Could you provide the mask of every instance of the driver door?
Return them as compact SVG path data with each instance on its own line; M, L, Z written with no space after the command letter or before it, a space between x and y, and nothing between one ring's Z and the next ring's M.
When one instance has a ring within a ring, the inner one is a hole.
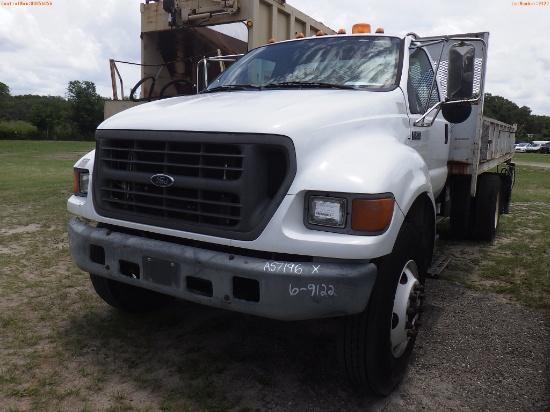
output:
M439 194L445 183L447 175L447 161L449 153L449 131L447 122L438 114L432 125L428 127L437 111L435 110L424 119L425 126L418 126L414 123L441 99L433 68L428 53L422 48L416 47L410 49L407 89L407 94L409 110L410 133L408 144L422 156L429 170L435 197Z

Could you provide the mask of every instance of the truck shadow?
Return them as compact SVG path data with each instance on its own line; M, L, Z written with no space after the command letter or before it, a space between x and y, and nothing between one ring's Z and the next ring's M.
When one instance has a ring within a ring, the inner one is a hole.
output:
M338 319L286 322L271 320L209 307L183 301L176 301L168 307L146 315L133 315L119 312L107 306L74 315L60 340L76 363L94 369L94 373L104 377L105 382L118 382L129 379L151 394L150 402L155 405L165 403L177 393L179 397L195 403L199 409L238 410L364 410L369 405L374 407L378 400L358 394L350 389L338 370L336 333L339 325Z

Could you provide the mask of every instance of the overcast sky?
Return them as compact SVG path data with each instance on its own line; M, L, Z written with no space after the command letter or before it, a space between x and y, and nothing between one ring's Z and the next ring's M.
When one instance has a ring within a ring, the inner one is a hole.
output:
M550 1L524 2L508 0L419 0L415 1L389 0L370 1L364 0L286 0L290 4L334 29L345 28L349 31L354 23L363 22L385 29L386 33L402 35L412 31L422 36L484 31L490 31L488 70L486 92L504 97L520 106L528 106L534 114L550 116L550 22ZM95 82L99 95L112 98L109 58L139 63L140 59L140 0L41 0L45 5L16 5L20 0L0 0L0 81L8 85L12 95L31 94L65 96L68 83L73 80L86 80ZM125 82L126 94L139 79L139 71L129 65L119 65Z

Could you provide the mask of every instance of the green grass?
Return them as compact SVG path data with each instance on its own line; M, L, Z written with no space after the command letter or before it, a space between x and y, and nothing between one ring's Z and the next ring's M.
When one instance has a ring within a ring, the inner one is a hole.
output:
M544 163L550 164L550 155L542 154L518 154L514 155L514 161L522 164L516 166L516 179L512 196L511 214L502 215L495 243L461 242L444 238L439 245L440 253L453 255L453 260L442 276L459 281L474 289L498 293L512 298L526 306L538 308L550 314L550 274L548 258L550 254L550 182L550 167L536 167L529 164Z
M532 163L550 163L550 154L528 153L515 153L513 157L513 161L523 163L523 162Z
M72 167L79 158L94 147L93 142L0 141L0 410L51 411L96 410L119 411L164 411L227 410L239 403L240 395L226 392L216 379L227 361L223 356L202 350L199 354L194 343L189 344L191 351L178 351L180 336L180 317L167 313L141 318L112 310L96 296L87 277L73 263L68 249L66 224L70 216L65 204L72 191ZM169 383L159 381L157 376L167 374L174 377ZM143 396L146 402L136 401L136 393ZM165 350L158 350L159 343L166 341ZM97 407L97 394L101 394L101 408Z
M81 154L93 148L91 143L62 142L42 142L0 141L0 297L2 336L0 343L0 404L7 408L17 410L24 405L31 405L30 410L40 410L45 401L52 396L52 389L59 380L59 369L51 364L62 364L66 356L57 350L58 338L55 328L58 324L56 320L66 318L67 314L80 304L69 296L74 295L80 286L74 270L67 258L66 223L69 215L66 211L66 200L72 189L72 166ZM62 402L62 392L54 395Z
M250 368L246 354L225 345L203 347L203 339L223 339L224 333L234 327L223 315L211 316L207 322L176 310L170 310L142 317L132 316L112 310L96 296L86 275L74 266L68 250L66 223L70 216L66 209L66 201L72 190L72 167L79 157L95 146L90 142L0 141L0 411L198 411L251 410L247 404L241 405L244 394L229 392L223 387L227 380L249 371L249 385L271 389L279 383L271 372ZM503 294L527 305L550 311L550 283L547 260L550 246L550 169L518 165L511 215L503 216L499 234L494 245L442 240L439 247L454 254L455 258L441 278L460 281L474 288ZM550 155L520 154L513 157L519 163L550 161Z
M550 254L550 189L550 167L546 168L526 166L518 166L516 177L516 183L513 191L511 215L503 215L495 244L487 248L484 263L480 266L478 276L489 281L489 290L509 295L528 306L540 308L550 312L550 274L548 258ZM534 162L540 163L539 156L546 157L546 155L529 154L528 157L535 156Z
M516 181L513 191L513 195L512 199L514 203L524 203L535 204L541 202L548 204L550 201L550 167L547 168L521 165L517 166Z

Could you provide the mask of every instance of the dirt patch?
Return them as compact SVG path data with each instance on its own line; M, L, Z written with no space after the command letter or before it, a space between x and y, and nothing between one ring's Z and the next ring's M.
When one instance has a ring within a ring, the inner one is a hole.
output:
M41 226L38 224L29 224L29 225L13 227L13 228L0 229L0 234L7 235L19 234L24 233L29 233L34 232L39 230Z
M37 159L48 160L54 160L71 161L75 162L76 161L89 152L89 150L85 150L87 151L79 151L63 153L57 153L45 155L42 155L32 156Z
M546 168L550 168L550 163L535 163L517 162L513 162L517 165L520 166L539 167Z

